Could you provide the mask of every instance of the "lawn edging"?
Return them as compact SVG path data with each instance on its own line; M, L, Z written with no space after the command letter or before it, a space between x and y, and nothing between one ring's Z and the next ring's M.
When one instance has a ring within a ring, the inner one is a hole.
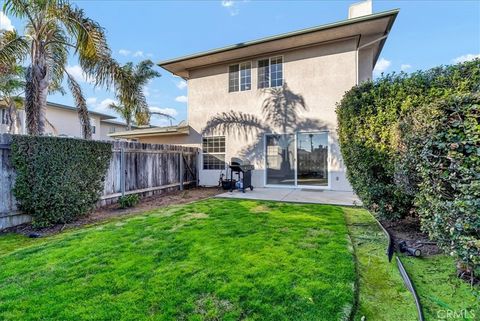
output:
M385 259L385 248L388 244L385 234L369 212L361 208L347 207L342 207L344 212L349 235L352 240L355 252L354 256L355 260L357 277L357 287L358 293L356 307L356 312L351 320L360 321L364 317L368 320L388 321L393 320L416 320L415 306L410 298L410 292L406 288L395 264Z

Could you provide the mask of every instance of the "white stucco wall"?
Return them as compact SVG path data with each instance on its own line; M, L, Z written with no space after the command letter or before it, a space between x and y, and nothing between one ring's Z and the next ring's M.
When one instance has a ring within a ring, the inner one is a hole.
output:
M82 138L82 133L80 123L77 112L73 110L70 110L48 106L46 114L46 117L53 127L47 124L46 127L46 133L51 134L56 136L63 135L73 137ZM100 117L96 115L90 115L92 125L96 126L96 130L94 134L92 134L92 138L96 140L100 139L100 134L101 128Z

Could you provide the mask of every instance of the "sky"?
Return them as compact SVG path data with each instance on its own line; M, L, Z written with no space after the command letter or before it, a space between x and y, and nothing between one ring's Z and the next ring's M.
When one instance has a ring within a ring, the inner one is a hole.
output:
M228 1L127 1L77 0L72 2L85 10L86 15L100 23L105 28L108 41L113 57L121 63L132 62L136 63L148 58L155 62L251 40L347 19L348 6L358 1L262 1L250 0ZM480 1L387 1L373 0L373 13L399 8L400 12L378 61L374 73L376 77L382 72L386 73L403 71L408 72L427 69L439 65L450 64L480 56ZM150 82L145 89L146 99L153 110L159 110L174 116L173 125L187 118L187 85L182 79L172 75L167 71L157 67L162 76ZM113 93L101 88L94 88L90 80L84 77L75 57L70 57L68 70L80 81L90 110L114 115L107 107L115 98ZM23 22L0 13L0 28L7 29L14 28L23 33ZM47 98L52 102L73 105L73 99L67 91L67 95L55 94ZM156 125L169 125L170 121L153 116L152 123Z

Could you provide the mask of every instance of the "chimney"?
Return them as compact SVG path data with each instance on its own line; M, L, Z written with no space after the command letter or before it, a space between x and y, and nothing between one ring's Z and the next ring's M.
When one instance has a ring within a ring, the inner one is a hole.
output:
M372 0L367 0L361 2L355 3L351 5L350 4L348 18L350 19L372 14Z

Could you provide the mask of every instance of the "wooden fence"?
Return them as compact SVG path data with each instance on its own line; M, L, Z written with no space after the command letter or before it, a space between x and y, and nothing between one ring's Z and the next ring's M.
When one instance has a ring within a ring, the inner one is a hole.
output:
M198 158L198 148L172 145L161 145L114 141L111 146L113 153L104 183L104 189L97 206L103 206L116 202L121 195L138 194L143 197L161 193L167 190L178 189L182 190L186 185L196 185L198 178L197 164ZM11 135L5 134L0 134L0 229L28 222L30 218L18 211L15 199L12 192L15 179L15 172L10 163L10 149Z

